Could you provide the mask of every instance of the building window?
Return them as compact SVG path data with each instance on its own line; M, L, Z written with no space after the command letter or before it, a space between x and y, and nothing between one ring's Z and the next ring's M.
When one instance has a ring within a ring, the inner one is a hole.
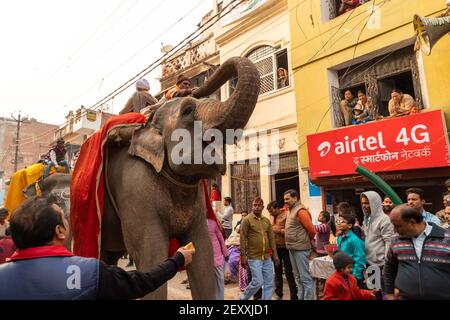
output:
M231 186L232 194L231 196L233 200L235 212L239 213L245 211L250 213L252 209L252 203L254 199L260 195L260 187L259 160L255 163L251 163L247 160L244 164L231 164Z
M261 80L260 95L266 94L286 87L290 86L290 77L288 73L288 57L286 49L281 49L279 50L270 46L260 46L249 53L246 57L250 59L254 63L260 74ZM237 83L237 79L234 78L229 81L229 96L233 93Z
M337 71L339 79L339 87L331 87L333 115L335 127L340 127L345 126L345 118L343 107L341 107L341 102L344 98L345 91L350 90L356 103L358 96L358 91L363 91L370 99L372 107L369 113L369 117L368 121L376 120L382 117L389 116L388 106L392 90L397 89L413 97L419 110L424 107L422 98L420 80L417 61L413 53L412 48L408 47L364 61L356 65Z

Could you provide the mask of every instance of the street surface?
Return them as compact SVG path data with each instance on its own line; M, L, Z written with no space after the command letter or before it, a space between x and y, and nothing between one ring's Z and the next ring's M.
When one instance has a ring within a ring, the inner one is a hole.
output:
M182 271L177 273L175 277L168 281L168 300L192 300L190 289L186 289L186 284L180 283L187 278L186 271ZM225 286L225 300L238 300L241 293L239 289L238 283L231 283L226 285ZM118 265L124 269L128 271L135 270L135 267L126 267L129 261L128 259L120 259ZM284 292L284 298L287 299L290 297L289 293L289 289L285 278L284 280L283 290Z

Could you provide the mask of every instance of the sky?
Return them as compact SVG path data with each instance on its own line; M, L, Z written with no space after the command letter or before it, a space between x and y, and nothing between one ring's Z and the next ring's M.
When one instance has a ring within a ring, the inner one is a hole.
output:
M8 117L21 111L22 116L27 116L43 122L60 125L65 122L65 117L70 110L74 111L82 105L88 108L131 78L143 69L162 56L160 43L175 45L196 29L202 17L212 8L213 0L81 0L74 1L61 0L24 0L20 1L0 1L0 116ZM133 86L108 103L109 110L118 113L134 90ZM159 92L160 67L144 77L150 82L152 95Z

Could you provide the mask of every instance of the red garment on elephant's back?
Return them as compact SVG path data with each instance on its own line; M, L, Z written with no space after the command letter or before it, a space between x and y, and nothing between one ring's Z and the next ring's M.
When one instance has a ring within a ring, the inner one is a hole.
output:
M75 254L80 256L98 258L100 247L100 223L102 220L104 205L104 193L103 148L107 140L107 133L115 127L144 123L146 119L144 115L137 113L129 113L116 116L108 120L102 128L86 140L81 147L77 162L71 180L70 192L71 202L71 223L74 242L74 246L73 250Z

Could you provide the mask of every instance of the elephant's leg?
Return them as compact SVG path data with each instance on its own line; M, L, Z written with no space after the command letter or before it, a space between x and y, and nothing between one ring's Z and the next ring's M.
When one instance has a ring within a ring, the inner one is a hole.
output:
M201 213L197 222L192 224L192 228L187 235L187 242L192 241L194 244L196 250L196 254L194 254L192 262L187 268L187 272L193 300L210 300L215 299L216 286L214 268L212 244L210 238L207 227L207 223L204 215Z
M101 252L100 259L106 263L110 265L117 265L118 260L126 251L122 232L121 223L119 218L115 212L108 196L105 196L104 207L104 211L102 223L101 240Z
M167 233L158 220L154 219L149 219L138 224L127 216L128 221L122 221L122 227L124 231L124 238L129 255L135 260L136 270L146 272L157 266L168 258L168 253L169 239ZM159 288L142 298L148 300L167 300L167 282Z

